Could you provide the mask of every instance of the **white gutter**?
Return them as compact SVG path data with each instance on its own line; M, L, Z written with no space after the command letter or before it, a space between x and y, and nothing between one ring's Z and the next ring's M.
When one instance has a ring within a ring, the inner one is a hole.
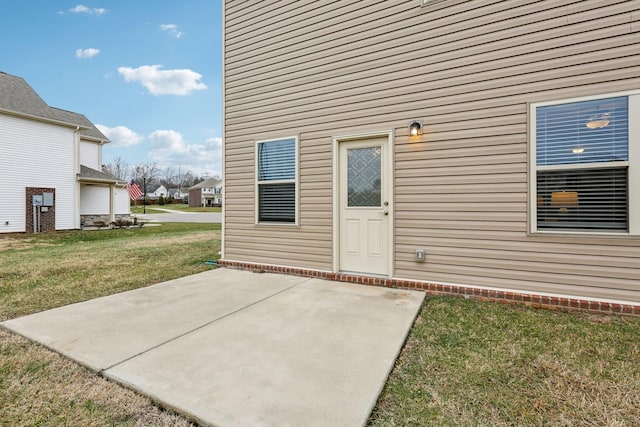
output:
M32 120L50 123L61 125L63 126L75 128L90 129L90 127L79 125L75 123L71 123L48 118L40 116L37 116L9 110L2 109L0 112L10 115L18 117L27 118Z

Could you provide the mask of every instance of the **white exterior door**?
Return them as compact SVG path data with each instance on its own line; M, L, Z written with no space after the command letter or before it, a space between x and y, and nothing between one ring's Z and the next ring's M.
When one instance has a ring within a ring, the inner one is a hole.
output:
M384 137L345 142L339 144L339 259L339 269L342 271L381 275L390 275L390 239L389 235L390 183L390 173L387 169L388 159L388 138Z

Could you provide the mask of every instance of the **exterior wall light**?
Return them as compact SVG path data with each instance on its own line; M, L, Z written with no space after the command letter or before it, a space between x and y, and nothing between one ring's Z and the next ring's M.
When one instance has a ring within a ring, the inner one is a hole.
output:
M411 136L415 136L422 135L423 131L422 130L422 122L418 120L412 120L409 126L409 135Z

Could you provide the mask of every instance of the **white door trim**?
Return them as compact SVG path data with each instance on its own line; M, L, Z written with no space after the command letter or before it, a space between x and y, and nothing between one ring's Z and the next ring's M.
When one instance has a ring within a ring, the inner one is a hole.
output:
M395 171L393 167L394 161L393 130L357 134L337 136L333 138L332 147L332 161L333 186L332 197L333 201L332 212L332 217L333 261L333 272L336 273L340 271L340 223L339 175L340 171L339 164L340 154L339 150L341 142L351 142L363 139L376 138L387 138L388 155L384 166L387 172L387 184L389 191L389 217L388 238L389 246L387 263L388 267L389 277L393 277L394 271L394 266L393 262L395 253L395 199L394 189Z

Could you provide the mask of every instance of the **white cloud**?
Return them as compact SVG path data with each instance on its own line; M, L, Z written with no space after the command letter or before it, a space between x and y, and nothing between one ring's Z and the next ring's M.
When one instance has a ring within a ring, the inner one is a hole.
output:
M102 15L106 13L107 13L107 9L101 8L90 8L81 4L78 5L68 10L69 13L80 14Z
M177 25L173 24L161 24L160 27L161 31L165 32L169 35L176 38L180 38L184 34L183 33L179 31Z
M203 75L188 69L160 70L163 65L145 65L137 68L123 67L118 67L118 72L124 77L126 82L138 81L154 95L187 95L196 90L203 90L208 87L200 81Z
M96 127L112 142L108 145L111 147L126 147L138 144L144 140L143 136L124 126L119 126L111 128L100 124L96 124Z
M221 138L210 138L201 144L189 143L185 141L182 134L173 130L157 130L148 136L150 143L149 155L150 159L158 163L160 167L179 165L197 174L203 175L207 173L213 176L220 175L221 167Z
M88 48L86 49L77 49L76 52L76 57L80 59L84 59L91 58L99 54L100 53L100 49L92 48Z

